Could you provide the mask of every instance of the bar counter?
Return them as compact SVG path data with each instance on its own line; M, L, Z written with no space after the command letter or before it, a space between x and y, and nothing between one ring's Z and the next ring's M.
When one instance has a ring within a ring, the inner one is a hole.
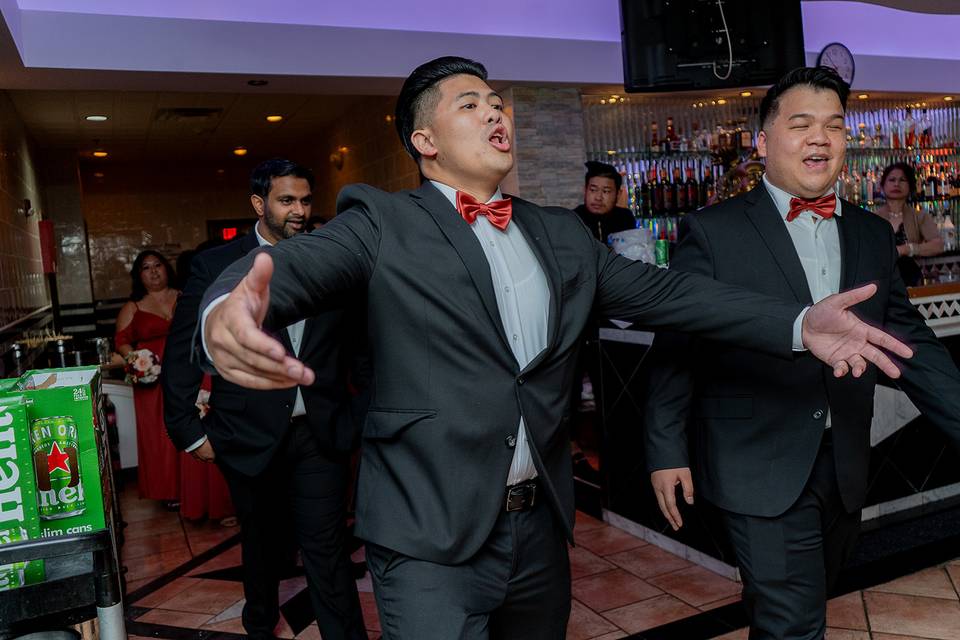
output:
M597 343L591 346L599 359L599 384L594 383L602 431L600 461L603 484L603 516L608 522L716 572L737 579L732 552L716 510L701 500L692 508L681 505L685 525L679 532L673 532L661 515L649 482L644 453L643 412L645 397L645 356L655 334L634 330L626 323L615 322L601 326ZM922 416L906 395L885 379L876 389L871 439L872 452L868 495L862 518L864 531L878 529L960 504L960 455L943 435ZM960 281L908 289L910 300L954 357L960 363Z

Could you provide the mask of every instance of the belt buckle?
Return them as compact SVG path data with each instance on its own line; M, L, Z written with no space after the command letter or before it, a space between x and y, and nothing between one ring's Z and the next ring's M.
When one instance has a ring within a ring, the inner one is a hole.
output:
M532 483L524 483L509 487L507 493L506 508L506 512L522 511L534 506L536 493L536 484Z

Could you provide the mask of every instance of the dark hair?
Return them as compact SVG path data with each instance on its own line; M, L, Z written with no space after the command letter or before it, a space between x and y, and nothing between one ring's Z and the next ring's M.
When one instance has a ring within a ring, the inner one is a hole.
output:
M272 158L261 163L255 167L251 173L250 182L251 193L265 199L269 194L272 184L272 178L291 176L307 180L312 191L314 187L315 181L313 172L309 169L284 158Z
M587 184L591 178L598 177L608 178L613 180L618 191L621 187L623 178L616 168L608 164L596 161L588 161L584 164L587 168L587 172L585 176L585 184Z
M165 269L167 274L168 286L174 286L176 277L176 274L167 258L155 250L149 249L141 251L136 257L131 268L131 278L132 284L130 300L137 302L143 299L147 293L146 288L142 282L141 273L145 259L151 256L156 257L161 263Z
M398 97L395 110L395 125L404 148L419 165L420 155L411 141L412 133L423 124L424 118L435 110L439 95L436 87L443 80L451 76L464 74L474 76L486 81L488 73L482 64L465 58L453 56L446 56L432 60L417 67L406 79Z
M904 162L897 162L889 165L883 170L880 182L881 190L889 175L893 170L898 169L903 172L909 186L909 191L908 198L912 198L917 189L916 177L914 169L908 164Z
M769 89L761 102L759 110L760 128L765 128L769 118L773 117L778 113L780 99L785 92L798 85L805 85L816 89L834 91L837 95L845 112L850 86L831 68L823 66L816 67L802 67L794 69L783 76Z

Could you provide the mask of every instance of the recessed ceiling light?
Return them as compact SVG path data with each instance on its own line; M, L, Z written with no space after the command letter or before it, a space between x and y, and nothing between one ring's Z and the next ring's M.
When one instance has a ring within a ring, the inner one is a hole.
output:
M716 101L716 104L721 105L723 105L727 103L726 99L721 98Z
M247 81L248 86L258 87L265 86L270 82L262 79L252 79Z
M741 91L740 94L741 97L748 97L752 96L752 92L748 90L744 90L746 91Z
M96 114L93 114L85 116L85 120L92 122L102 122L108 120L108 116L104 115Z
M273 123L279 122L283 120L285 116L277 114L272 114L274 115L267 115L266 118L267 121Z
M857 98L861 100L864 100L869 98L869 94L863 93L859 94L858 94Z
M96 178L103 178L105 174L102 172L96 172L92 175Z
M944 101L953 101L955 97L951 96L946 96L942 99L944 99Z
M240 146L233 149L233 154L237 156L245 156L248 152L248 150L244 147Z

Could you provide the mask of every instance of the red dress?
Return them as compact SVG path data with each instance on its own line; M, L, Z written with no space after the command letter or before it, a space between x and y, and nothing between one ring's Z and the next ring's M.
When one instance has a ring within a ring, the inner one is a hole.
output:
M180 513L186 519L197 520L207 517L212 520L219 520L235 514L226 482L217 464L198 461L189 454L183 454L180 467L181 497ZM205 374L200 387L209 391L211 387L210 376Z
M163 394L161 385L157 382L150 385L134 385L133 391L136 416L139 494L141 498L169 501L178 501L180 497L180 455L167 435L163 414ZM135 349L147 349L153 352L161 361L170 324L169 320L150 312L142 310L138 307L129 325L115 334L115 345L129 344Z

